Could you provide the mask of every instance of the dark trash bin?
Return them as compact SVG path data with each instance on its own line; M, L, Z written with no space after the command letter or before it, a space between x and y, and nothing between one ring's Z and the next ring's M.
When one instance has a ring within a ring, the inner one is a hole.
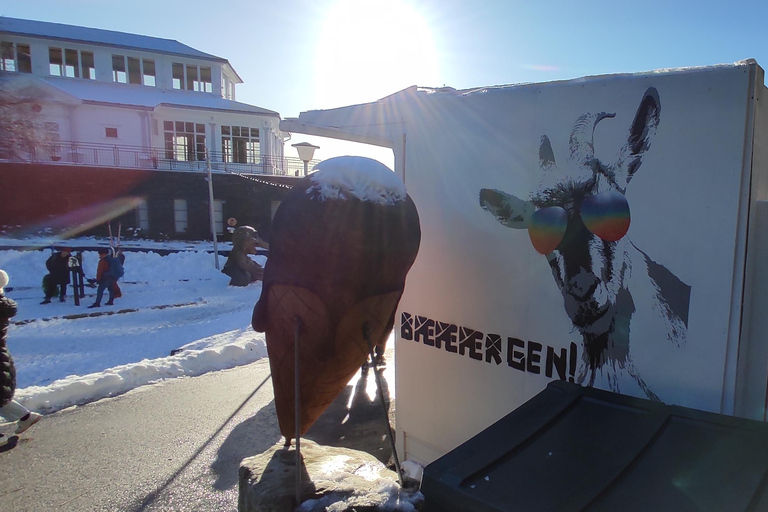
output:
M581 511L676 511L768 511L768 424L635 398L557 381L529 401L473 438L427 466L424 471L421 488L428 512L445 511L549 511L558 512Z

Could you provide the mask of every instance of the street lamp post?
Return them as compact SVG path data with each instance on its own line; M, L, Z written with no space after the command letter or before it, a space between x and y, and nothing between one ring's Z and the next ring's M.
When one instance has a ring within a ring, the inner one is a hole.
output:
M307 142L301 142L303 143L292 144L292 147L294 147L298 150L299 158L304 162L304 176L307 176L308 172L308 163L312 160L315 150L320 148L319 147Z
M300 440L301 436L300 399L300 360L299 356L300 320L297 316L296 320L294 344L294 380L295 432L295 472L295 498L297 506L301 504L301 461ZM308 173L308 163L312 160L315 150L320 148L310 143L304 142L291 145L297 149L300 158L304 164L304 178Z

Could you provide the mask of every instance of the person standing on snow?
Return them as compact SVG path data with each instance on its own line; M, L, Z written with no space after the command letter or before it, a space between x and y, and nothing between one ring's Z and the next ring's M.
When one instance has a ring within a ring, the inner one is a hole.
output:
M51 303L51 299L56 292L56 286L59 290L59 301L65 303L67 286L70 282L70 270L69 266L70 248L61 248L60 250L49 257L46 262L46 266L49 272L46 282L45 291L45 299L40 304L47 304Z
M112 255L109 249L105 248L100 248L98 252L100 258L97 270L96 280L98 284L97 295L94 303L87 308L93 308L100 307L105 289L108 291L108 301L104 304L110 306L114 304L114 299L115 285L117 281L123 274L123 269L121 261Z
M0 270L0 415L6 419L16 421L15 434L21 434L41 419L42 415L30 411L13 399L16 387L16 372L13 360L8 350L6 341L10 318L16 315L17 305L12 299L5 297L3 290L9 281L6 271ZM4 433L0 433L0 446L4 446L9 441L9 437Z

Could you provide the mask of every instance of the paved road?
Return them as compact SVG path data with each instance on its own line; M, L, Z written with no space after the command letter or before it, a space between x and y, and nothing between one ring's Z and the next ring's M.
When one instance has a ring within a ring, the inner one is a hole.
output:
M0 453L0 511L234 511L237 506L237 475L241 459L264 451L281 440L275 412L268 360L266 358L249 365L190 378L182 378L140 388L121 396L66 410L47 416L21 437L16 445L8 445ZM305 436L326 445L346 445L367 450L386 462L390 455L382 411L379 404L371 399L373 375L372 370L348 387ZM393 382L393 365L384 372L385 381ZM350 419L342 425L340 420L348 415Z

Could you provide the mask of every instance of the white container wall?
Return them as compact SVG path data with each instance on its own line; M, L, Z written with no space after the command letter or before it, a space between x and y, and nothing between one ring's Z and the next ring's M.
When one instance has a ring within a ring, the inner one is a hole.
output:
M371 104L303 113L299 120L284 122L283 129L385 143L395 150L396 167L420 213L423 243L409 277L396 322L397 438L401 455L424 465L457 446L541 391L553 378L630 395L722 413L765 419L767 359L764 278L766 209L761 201L767 201L766 114L759 100L766 99L762 69L750 60L733 65L587 78L560 82L459 91L419 91L413 88ZM342 133L334 126L363 126Z

